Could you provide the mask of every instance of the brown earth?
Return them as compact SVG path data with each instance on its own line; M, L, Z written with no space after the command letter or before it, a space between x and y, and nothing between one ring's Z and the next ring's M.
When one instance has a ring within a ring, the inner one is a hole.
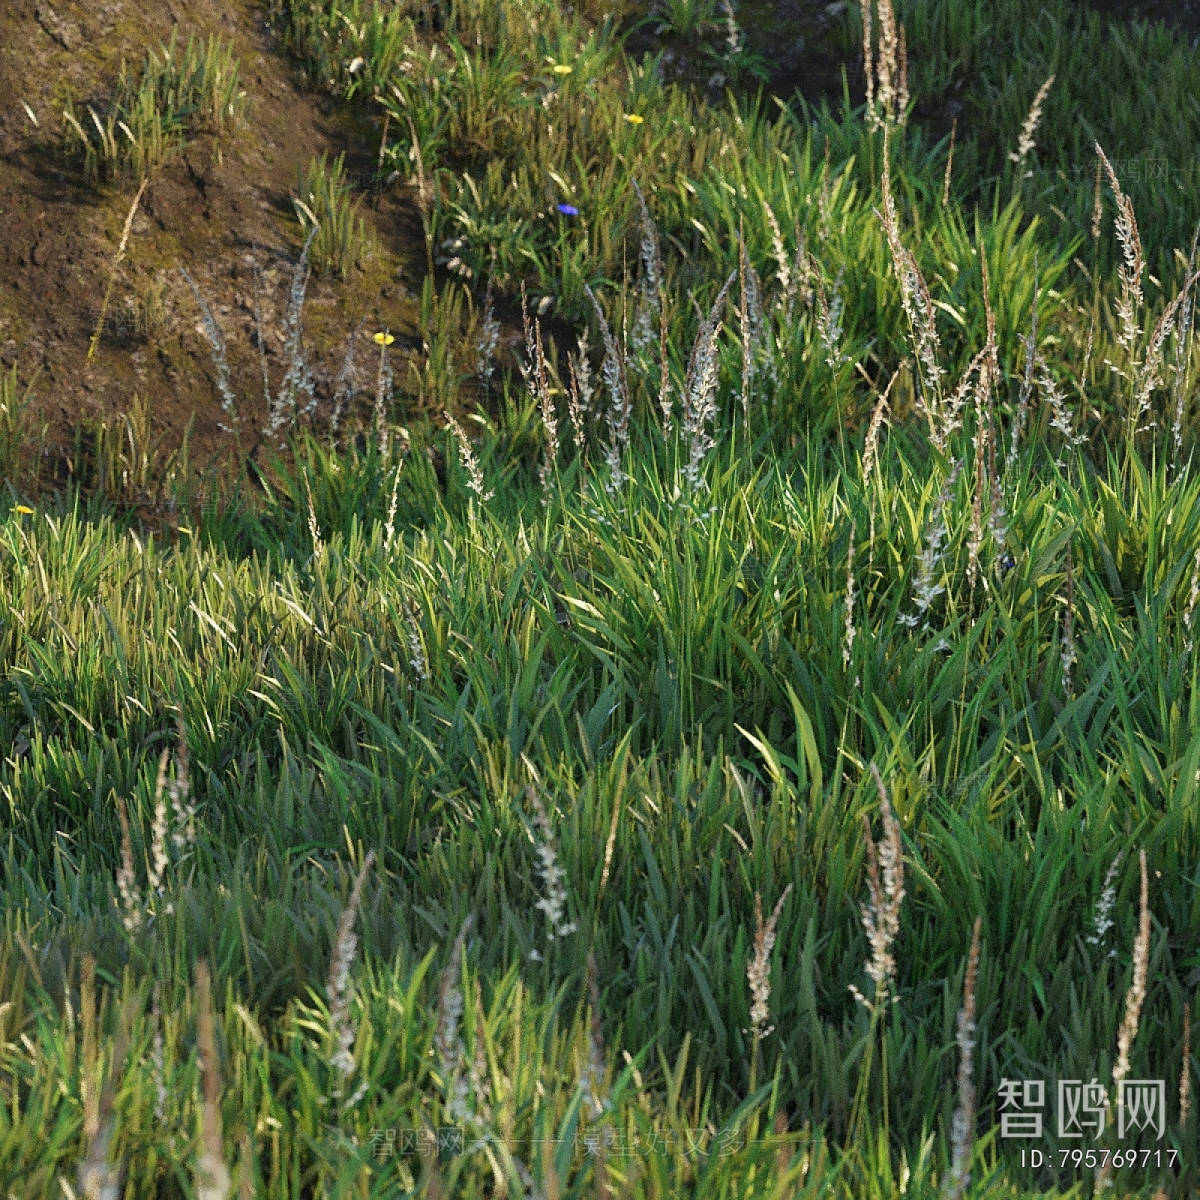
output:
M282 320L301 235L291 202L300 169L321 152L346 153L348 174L363 184L371 180L380 130L330 99L306 90L257 0L107 0L96 7L71 0L4 0L0 34L0 362L18 365L22 383L35 379L29 426L43 437L42 481L63 483L82 463L75 440L81 425L99 420L115 430L136 394L152 403L150 423L163 460L179 447L191 419L190 464L199 471L229 455L235 440L219 426L225 418L196 302L177 267L186 267L198 281L224 330L239 408L241 449L258 457L266 418L252 300L255 263L263 271L265 344L273 387L284 373ZM177 28L181 40L213 33L232 41L248 103L247 118L226 135L200 134L153 176L134 222L125 261L118 268L108 318L93 362L86 357L134 188L99 188L62 156L62 109L69 89L78 109L113 85L123 59L135 66ZM404 355L420 349L414 313L427 261L420 220L408 189L394 189L365 201L359 210L374 234L377 250L347 281L311 279L305 311L306 344L321 398L327 405L349 335L364 321L357 351L361 380L372 390L372 332L385 326L397 333L395 378L406 378ZM857 48L842 46L840 14L845 3L806 5L793 0L744 0L737 8L752 46L774 61L770 90L782 96L829 97L835 110L841 94L841 64L845 60L853 95L861 84ZM1191 33L1200 31L1198 2L1137 4L1108 0L1100 5L1117 17L1167 17ZM370 401L362 392L349 428L364 428L370 418ZM519 339L519 317L507 311L502 346ZM628 42L635 56L657 43L643 30ZM676 73L688 74L688 61L680 51ZM147 300L156 316L147 328Z
M212 307L227 342L244 451L257 451L266 415L253 312L253 265L262 267L264 339L273 386L284 373L282 321L302 233L291 203L299 169L321 152L346 153L349 177L369 178L380 133L363 120L358 127L333 100L307 92L253 0L110 0L100 8L58 0L54 8L34 0L8 0L0 31L0 361L18 364L22 385L36 374L31 426L46 429L47 474L61 480L74 462L74 429L87 420L115 421L137 394L152 401L152 426L165 455L179 447L191 417L190 462L200 470L230 450L210 352L195 299L177 267L189 269ZM113 84L123 58L139 68L146 49L166 42L177 25L181 42L190 34L231 38L248 102L247 118L222 137L201 133L150 179L117 275L104 332L92 363L86 357L135 187L101 189L62 157L61 111L68 86L78 108ZM311 278L305 308L305 339L319 394L331 395L347 339L361 320L360 375L373 377L371 331L388 326L397 334L396 351L411 350L425 251L419 218L406 194L393 190L359 210L376 236L377 252L347 280ZM148 298L155 328L145 329Z

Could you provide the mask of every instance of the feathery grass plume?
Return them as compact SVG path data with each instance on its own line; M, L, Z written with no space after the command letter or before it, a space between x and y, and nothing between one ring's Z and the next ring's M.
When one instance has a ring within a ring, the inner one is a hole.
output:
M863 813L864 838L867 849L869 901L862 909L862 921L871 949L871 958L864 968L876 986L870 1003L853 984L849 987L856 1000L873 1013L883 1012L896 968L892 947L898 933L901 903L904 897L902 843L899 824L895 819L887 792L877 766L872 761L871 770L880 799L883 835L877 850L868 817Z
M832 370L837 370L848 358L837 348L842 334L841 322L843 306L841 291L845 266L841 266L831 288L831 297L827 300L819 270L814 270L813 276L817 287L818 309L818 329L822 344L826 352L826 365Z
M931 438L940 453L944 453L953 421L950 415L941 413L941 376L945 373L939 362L941 347L936 328L935 311L927 286L914 257L901 242L894 200L891 192L889 132L885 126L882 183L883 212L874 210L883 225L901 292L902 303L909 323L922 386L918 402L930 426Z
M355 383L355 352L360 334L365 322L364 316L359 321L353 332L347 339L342 365L335 388L334 400L330 421L331 434L336 438L343 409L353 392ZM265 359L264 360L264 383L266 382Z
M943 554L943 543L947 535L946 508L950 501L961 466L958 460L954 460L951 470L936 500L930 517L929 528L919 560L918 574L913 586L914 603L921 616L901 616L900 621L913 628L921 618L924 622L923 631L929 631L929 611L935 599L945 591L945 586L934 581L941 566Z
M310 272L308 257L319 226L314 224L310 229L294 269L285 319L285 353L288 363L288 369L275 397L264 432L264 436L276 436L286 421L294 421L297 413L297 396L303 392L315 403L315 384L309 371L303 345L303 308ZM279 437L278 444L281 449L284 444L284 437Z
M702 321L691 353L683 399L683 432L689 446L689 460L684 471L689 487L695 489L701 484L700 467L705 456L715 443L708 431L708 423L717 415L715 402L719 365L717 342L721 326L721 310L737 273L731 272L716 299L707 318Z
M589 1031L589 1055L579 1079L579 1084L584 1103L590 1108L594 1117L600 1117L610 1106L608 1100L602 1095L605 1076L605 1054L600 1015L601 1004L596 963L594 954L590 949L587 956L586 981L590 1006Z
M1184 1009L1182 1062L1179 1083L1179 1124L1181 1131L1186 1128L1190 1111L1190 1038L1191 1034L1190 1001L1186 1001Z
M744 221L739 218L739 277L740 283L739 330L742 349L742 376L740 396L744 425L748 430L750 418L750 391L754 369L755 355L762 331L762 317L760 295L760 286L757 274L746 253L744 234Z
M155 805L151 836L151 860L148 873L148 883L150 892L161 899L163 888L163 879L169 860L167 851L168 821L167 807L164 792L169 751L164 748L160 757L155 792Z
M1138 1029L1141 1008L1145 998L1150 943L1151 927L1148 897L1148 881L1145 849L1141 849L1139 853L1140 881L1141 885L1139 923L1133 951L1133 976L1126 998L1124 1014L1118 1037L1118 1059L1114 1071L1114 1086L1119 1087L1129 1071L1129 1054Z
M521 374L526 390L532 394L536 394L536 348L531 321L529 317L525 281L521 282L521 311L523 324L525 357L523 362L518 361L518 368Z
M447 1112L452 1121L467 1126L474 1125L477 1116L468 1104L469 1086L464 1074L465 1047L462 1042L459 1026L464 1004L460 985L463 953L467 935L473 924L473 914L469 914L464 920L452 948L450 959L443 971L439 993L438 1020L434 1041L438 1057L438 1067L446 1100Z
M493 276L489 273L484 302L484 311L476 344L476 374L484 380L485 392L490 384L490 379L494 371L494 354L499 342L500 324L495 316L493 301ZM493 270L495 259L495 254L493 249Z
M739 27L736 21L733 7L730 0L722 0L722 6L726 14L727 31L726 38L727 47L726 60L731 60L741 49L744 37L743 31Z
M1142 432L1137 427L1149 408L1151 393L1160 385L1163 360L1162 348L1175 320L1176 314L1186 302L1191 289L1200 278L1200 272L1186 278L1178 293L1164 309L1153 330L1146 348L1143 362L1138 379L1138 388L1135 399L1133 423L1135 432ZM1178 403L1182 407L1182 391Z
M974 482L971 512L970 531L968 539L968 558L967 575L969 586L973 593L979 570L979 557L983 542L984 530L982 511L982 500L985 482L986 441L989 434L984 422L984 415L977 388L974 438L975 454ZM981 379L985 372L981 370Z
M538 869L544 883L544 894L535 906L546 914L548 940L564 938L577 930L577 923L564 920L568 898L564 883L566 874L559 863L553 827L539 792L540 782L534 764L523 754L522 760L531 780L526 787L534 813L533 821L538 831L533 837L540 862ZM540 957L535 950L531 957Z
M395 539L395 528L394 521L397 508L399 479L405 463L404 457L398 458L393 480L393 485L390 496L388 513L385 526L385 548L390 549Z
M87 358L88 363L93 359L100 340L117 273L124 256L136 212L149 181L149 177L145 176L142 181L128 212L124 225L117 253L113 261L109 279L103 299L97 324L90 343Z
M1101 183L1102 179L1102 166L1100 157L1098 154L1095 165L1094 200L1091 227L1091 234L1094 241L1099 240L1103 212Z
M482 504L494 498L494 492L486 489L481 468L465 432L450 412L446 412L445 416L457 442L464 469L468 476L468 485Z
M636 180L631 178L631 183L636 195L640 211L642 230L640 249L641 273L639 296L634 323L632 342L635 355L641 358L649 349L653 339L652 326L653 318L659 311L664 280L657 228L651 217L643 194Z
M82 1039L82 1061L80 1075L81 1101L84 1113L83 1130L86 1143L85 1157L78 1167L77 1180L80 1193L89 1200L119 1200L124 1164L109 1164L108 1152L115 1130L115 1121L111 1113L112 1101L108 1080L98 1096L96 1074L99 1066L96 1030L95 958L88 954L83 960L80 986ZM114 1074L121 1061L114 1056Z
M898 41L893 7L890 0L877 0L880 31L877 65L878 77L878 99L885 123L890 124L893 118L895 98L895 77L897 69L897 55Z
M352 1052L355 1031L350 1012L352 996L348 982L357 949L357 939L354 928L365 878L376 860L373 848L367 855L353 885L350 896L338 922L326 991L329 1001L329 1023L331 1040L336 1047L329 1061L336 1075L333 1091L334 1097L340 1097L344 1086L357 1068ZM357 1099L353 1096L349 1103L352 1108Z
M623 469L624 456L629 444L629 423L632 407L625 372L624 362L612 335L603 311L590 285L585 284L584 288L596 312L606 353L602 365L602 374L609 392L610 404L608 419L609 441L605 454L611 472L605 488L612 494L621 489L627 477Z
M427 683L431 677L417 619L414 611L407 597L402 597L402 603L411 658L410 664L420 682Z
M667 350L667 328L668 320L665 293L659 296L660 328L660 376L659 403L662 414L664 438L669 440L671 436L672 397Z
M947 208L949 201L949 195L952 173L952 168L956 137L957 117L952 119L952 130L947 162L945 170L942 203L943 208Z
M303 474L307 498L308 514L308 524L312 549L313 560L319 559L323 549L323 545L315 512L315 508L307 471L303 470Z
M1113 1087L1119 1102L1122 1097L1123 1083L1130 1069L1129 1054L1138 1029L1141 1008L1145 998L1151 934L1146 853L1143 848L1139 853L1140 879L1140 906L1139 923L1133 951L1133 976L1126 997L1123 1017L1118 1036L1118 1056L1113 1071ZM1106 1158L1095 1179L1095 1193L1099 1194L1112 1186L1112 1163ZM1106 1100L1106 1124L1111 1101L1109 1096Z
M957 1040L959 1052L958 1087L958 1105L954 1113L952 1131L952 1163L943 1188L943 1196L950 1200L960 1200L970 1182L970 1171L975 1129L975 1089L973 1079L973 1053L975 1042L975 990L980 948L981 917L976 916L964 985L964 1001L957 1018Z
M777 218L770 204L763 198L763 205L772 237L772 255L776 263L776 277L780 287L780 292L776 302L787 297L791 289L791 272Z
M197 1200L228 1200L232 1182L225 1160L222 1139L220 1108L221 1080L215 1037L215 1017L212 1005L211 984L207 962L201 958L196 967L196 982L198 994L198 1042L203 1088L203 1099L201 1109L201 1150L194 1172L195 1193Z
M380 347L380 359L377 373L375 405L375 430L381 456L387 457L389 444L389 427L387 419L386 403L391 397L393 385L393 377L389 356L389 346L395 340L386 327L383 331L374 336Z
M1073 625L1074 587L1073 558L1071 543L1068 541L1066 564L1066 599L1063 620L1062 648L1061 653L1063 687L1065 696L1071 696L1071 676L1072 668L1077 659Z
M1111 862L1103 882L1101 895L1097 903L1094 918L1094 932L1085 939L1088 943L1102 950L1107 932L1114 924L1111 914L1115 901L1115 879L1124 851L1120 851ZM1109 952L1108 957L1116 958L1115 948Z
M550 478L556 467L559 451L557 417L547 378L547 363L544 355L540 319L535 319L535 325L537 393L539 397L542 421L546 436L546 446L544 460L540 467L544 503L549 503Z
M1181 466L1183 412L1185 398L1188 388L1190 369L1190 348L1193 313L1193 300L1190 294L1185 297L1175 332L1174 355L1172 366L1173 382L1173 405L1172 442L1173 468L1177 473ZM1195 272L1197 248L1200 239L1200 225L1198 225L1193 241L1187 272L1189 277Z
M879 125L874 96L874 73L872 27L872 0L860 0L863 30L863 51L866 97L865 117L868 129L873 130Z
M852 520L847 557L847 576L845 606L845 634L842 654L844 669L849 669L852 653L852 648L857 632L854 625L854 575L853 570L856 524Z
M1020 388L1017 407L1011 431L1011 438L1005 465L1006 474L1010 473L1015 463L1019 441L1023 435L1028 413L1028 407L1033 387L1034 369L1039 358L1038 345L1038 258L1035 250L1034 263L1034 282L1030 332L1023 340L1025 351L1025 364L1024 377Z
M141 926L143 918L143 901L136 883L133 861L132 845L126 805L124 799L118 795L117 802L122 837L121 844L121 864L117 873L117 884L120 897L120 905L123 911L122 920L126 931L131 934L135 933Z
M1038 91L1029 110L1020 135L1017 150L1009 153L1009 160L1016 164L1019 176L1027 156L1035 146L1034 135L1041 119L1043 105L1056 76L1051 74ZM1028 178L1032 176L1032 171L1026 171L1023 177Z
M770 918L764 925L760 894L755 893L756 930L754 952L747 966L747 977L753 999L750 1012L752 1043L752 1057L750 1079L750 1091L754 1090L760 1051L760 1044L773 1030L774 1026L768 1026L770 989L770 958L776 938L777 924L784 904L793 887L789 884L778 899Z
M222 406L236 427L238 421L235 408L235 399L230 382L230 372L227 359L225 339L208 303L190 273L181 266L180 271L193 293L200 309L203 329L211 348L218 390L222 397ZM219 426L223 432L232 432L233 428L225 426L222 422Z
M568 419L571 427L573 440L582 474L584 463L586 430L585 425L585 415L580 395L579 380L579 371L576 366L575 356L569 352L567 356L570 381L570 387L568 397Z
M1197 605L1200 600L1200 548L1196 552L1191 576L1189 594L1184 615L1184 623L1186 631L1186 650L1190 655L1194 647L1194 624Z
M197 809L190 799L191 795L188 751L186 729L181 706L176 711L177 740L174 777L168 786L172 807L172 818L175 825L173 840L177 850L184 851L195 842Z
M1121 297L1116 308L1123 327L1116 341L1131 354L1138 334L1137 313L1143 302L1141 279L1144 269L1143 251L1131 200L1122 191L1116 174L1098 142L1094 146L1108 176L1117 207L1114 223L1117 236L1122 248L1124 261L1118 268L1121 282Z

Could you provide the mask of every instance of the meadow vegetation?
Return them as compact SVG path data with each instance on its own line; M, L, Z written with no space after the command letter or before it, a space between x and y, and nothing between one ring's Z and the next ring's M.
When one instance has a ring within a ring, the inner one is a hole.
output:
M0 376L0 451L11 498L0 535L0 719L4 927L0 957L0 1184L27 1196L978 1197L1196 1192L1190 1001L1200 980L1200 660L1200 522L1193 315L1200 261L1195 190L1179 184L1194 142L1196 58L1160 30L1108 31L1061 0L1026 22L1026 0L847 9L846 44L870 55L868 102L833 112L743 91L678 87L622 51L632 21L666 22L729 61L746 51L734 10L680 2L605 16L543 0L288 0L269 15L309 83L378 120L377 187L410 187L428 253L418 351L395 373L392 333L371 330L370 380L359 381L353 337L335 390L322 396L304 364L301 321L308 267L351 275L363 239L343 162L317 161L300 178L288 376L271 391L270 472L198 481L185 451L160 464L145 401L106 444L76 451L77 488L32 504L18 375ZM1126 1080L1168 1081L1162 1169L1069 1170L1047 1107L1049 1166L1033 1171L999 1135L1001 1080ZM88 171L145 172L97 113L98 142L67 122ZM137 530L126 509L152 486L171 496L171 528ZM183 87L142 83L157 113L222 112ZM338 433L348 396L373 397L373 435L357 442ZM921 106L965 97L953 135L922 123ZM499 355L499 307L521 322L514 372ZM1167 163L1166 177L1123 171L1138 156ZM222 333L196 288L215 359ZM133 91L109 111L128 124Z

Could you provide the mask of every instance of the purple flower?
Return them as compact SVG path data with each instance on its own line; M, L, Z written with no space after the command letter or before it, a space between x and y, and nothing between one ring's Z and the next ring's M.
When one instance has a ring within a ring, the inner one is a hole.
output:
M576 207L569 204L558 204L556 207L559 212L567 216L574 216L578 215L578 210Z

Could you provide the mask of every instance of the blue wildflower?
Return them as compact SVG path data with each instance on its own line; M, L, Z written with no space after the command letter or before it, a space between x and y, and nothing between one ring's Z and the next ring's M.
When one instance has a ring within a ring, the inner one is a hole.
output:
M558 204L556 207L559 212L567 216L574 216L578 215L578 210L576 207L569 204Z

